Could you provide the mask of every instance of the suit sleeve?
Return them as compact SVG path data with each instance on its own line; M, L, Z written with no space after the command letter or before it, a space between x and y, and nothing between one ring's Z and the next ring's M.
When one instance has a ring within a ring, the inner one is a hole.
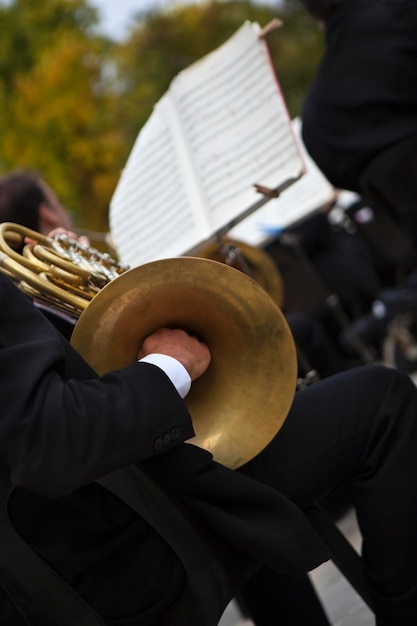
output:
M98 377L85 362L23 294L7 278L0 274L0 399L1 403L0 428L0 461L10 475L13 484L49 496L64 495L114 470L164 452L193 436L191 420L185 405L167 376L157 367L144 363L135 363L124 369Z

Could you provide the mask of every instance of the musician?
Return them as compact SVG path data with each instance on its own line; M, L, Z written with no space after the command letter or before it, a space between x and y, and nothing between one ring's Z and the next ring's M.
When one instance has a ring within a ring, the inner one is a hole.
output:
M19 224L44 235L51 235L64 233L80 242L89 245L88 237L82 236L78 237L73 230L74 226L71 213L64 207L56 193L36 171L29 169L18 169L0 177L0 222L10 222ZM65 314L40 303L35 304L43 313L60 331L69 341L74 327L74 319Z
M36 171L27 169L13 171L0 178L0 222L14 222L46 235L63 229L71 236L84 243L89 243L85 236L78 237L73 231L73 223L71 214L63 205L55 192ZM286 317L295 340L302 350L307 362L307 367L300 364L299 373L300 378L304 377L307 370L314 369L323 378L343 370L346 366L342 357L335 343L318 318L304 313L296 312L290 312ZM38 305L48 317L61 331L69 340L73 330L73 321L65 316L40 305Z
M413 626L417 619L417 534L414 527L417 516L417 390L406 375L380 366L360 367L327 379L296 393L291 411L280 432L260 454L236 472L214 462L209 453L184 442L193 435L192 422L182 399L193 380L202 375L211 358L205 345L181 330L159 330L145 341L137 357L145 360L99 378L75 351L9 279L0 274L0 354L1 380L0 459L16 489L10 505L12 521L24 538L113 625L158 624L158 616L174 599L184 583L182 567L167 545L129 509L93 481L118 468L140 461L151 475L181 497L187 505L203 516L206 523L232 544L281 572L304 573L328 558L327 550L302 513L303 508L343 483L351 492L364 540L364 565L375 603L378 626ZM1 621L9 626L22 626L14 605L4 597L0 603Z
M415 200L417 193L417 91L414 87L417 81L417 17L415 0L300 0L311 14L323 23L325 28L325 51L304 103L302 135L306 148L321 170L336 188L355 190L373 210L386 214L400 224L417 249L417 217Z
M36 171L25 169L12 171L0 178L0 222L15 222L46 235L65 229L71 237L77 236L67 229L73 227L72 217L62 204L57 195ZM258 614L261 602L264 613L268 603L259 597L259 601L253 597L260 583L262 587L262 595L267 592L264 578L268 577L272 592L269 596L274 603L267 609L268 620L273 619L278 606L279 617L288 625L298 626L308 618L310 626L328 626L329 622L309 578L305 575L280 574L267 569L259 578L256 574L250 587L244 590L240 598L257 626L264 626L264 617ZM339 358L321 326L305 316L293 314L289 320L292 331L307 351L308 358L318 367L319 375L324 377L342 369ZM68 341L73 331L75 320L43 304L36 303L36 306ZM306 373L300 369L300 377ZM86 238L80 237L86 243Z
M159 614L181 586L181 567L170 563L169 552L163 542L160 557L168 562L166 578L153 571L152 549L160 551L159 540L143 532L143 526L135 517L97 485L81 486L73 484L67 489L72 493L51 500L34 496L26 487L15 496L16 508L13 519L21 532L32 542L41 546L41 552L73 584L82 579L79 590L110 619L116 611L136 609L142 613L146 602L156 603L140 623L152 623L153 615ZM260 501L267 502L271 497L271 492L265 492L259 484L253 493L253 483L236 483L238 476L227 471L221 478L213 478L225 470L212 463L205 453L189 446L177 446L171 460L169 454L159 455L155 462L150 459L143 461L144 465L164 482L169 474L177 476L179 484L169 486L182 495L188 504L203 512L205 518L229 540L238 543L239 547L256 546L255 555L275 567L275 559L270 561L271 549L268 543L265 549L265 535L275 538L288 531L286 523L282 523L271 514L268 519L264 519L265 512L260 513L262 532L258 531L258 524L254 524L250 534L242 528L232 514L230 522L222 511L224 504L219 508L212 500L216 493L209 494L207 490L222 484L226 492L230 490L227 501L231 513L241 508L242 502L250 509L258 510ZM287 625L305 623L307 618L310 626L324 626L328 622L321 606L314 594L307 577L299 574L311 568L320 560L327 558L326 551L308 526L298 510L296 515L289 502L285 501L284 511L280 510L277 517L281 518L286 508L295 516L290 534L294 532L297 537L297 546L292 542L288 545L289 551L283 554L278 550L279 573L265 566L245 587L243 596L257 625L261 626L281 620ZM75 379L95 376L65 343L66 375ZM138 535L145 535L145 547L139 546L136 552L132 552L132 540L126 537L126 547L112 550L111 541L116 532L121 545L128 532L124 524L132 524ZM94 562L100 552L106 549L95 540L100 534L108 544L109 557L103 561L108 564L109 576L102 570L103 562ZM131 598L130 576L143 583L143 574L148 578L148 586L139 597L135 591ZM116 594L113 607L102 606L101 602L110 595L106 592L116 584ZM79 526L88 520L83 529L89 537L79 553ZM62 477L75 472L70 463L75 460L75 468L81 459L69 459L63 472ZM59 550L49 543L52 524L59 539ZM303 537L307 548L303 550L302 565L292 563L293 559L302 547ZM161 587L161 596L156 593L157 584L155 579L155 596L149 595L153 574ZM165 597L164 583L178 580L172 589L172 596ZM201 500L196 502L195 495L189 496L195 488L200 493L199 481L207 479L207 484L201 485ZM39 321L27 324L37 337L41 337L38 327ZM129 562L126 569L126 551L135 556L135 568ZM148 446L147 455L152 454L152 445L148 441L149 435L148 431L143 434ZM95 475L86 470L87 475L80 481L89 483ZM13 626L18 623L17 618L7 615L7 623ZM41 341L42 353L47 354L52 343L49 338L46 342L49 347L45 350ZM71 558L68 564L68 551L77 556L77 564ZM205 471L193 477L193 471L201 466ZM26 511L25 521L18 518L22 508ZM167 411L175 407L167 396ZM57 440L54 453L58 454L62 446ZM143 573L141 564L145 561L148 572ZM81 575L80 571L92 562L91 567ZM66 536L66 547L61 546L62 536ZM115 511L113 519L109 519L108 510ZM121 618L110 622L116 624L124 624ZM96 452L91 451L93 463L97 460ZM274 509L278 503L274 498L270 505ZM25 368L20 368L22 378L26 377ZM45 488L51 478L45 475ZM337 413L329 406L333 419ZM183 439L190 436L189 431L182 434ZM257 501L252 507L250 503L254 496ZM159 352L165 349L157 345L155 349ZM26 358L26 367L30 366L30 359ZM66 519L65 529L59 525ZM100 410L100 402L97 406L97 419ZM100 444L107 445L99 435ZM178 467L185 468L179 476ZM114 404L115 415L120 413ZM63 415L69 416L67 407ZM5 406L12 406L5 399ZM259 541L263 549L259 553ZM143 458L138 452L137 460ZM11 304L12 300L8 295L7 299ZM48 537L42 535L47 530ZM207 511L207 498L210 505ZM321 493L328 492L326 487ZM50 524L44 521L52 519ZM316 553L322 554L318 559ZM46 456L43 462L48 463Z
M283 618L287 626L291 623L297 625L305 620L304 615L308 616L310 626L328 624L327 619L317 599L312 596L312 590L307 578L303 576L279 575L271 575L271 570L264 567L259 578L262 582L263 592L262 597L254 599L254 589L259 592L258 575L255 576L252 583L246 586L244 598L250 605L251 613L255 618L256 625L262 625L268 623L264 619L265 610L268 611L267 620ZM243 497L245 501L249 498L249 487L245 484ZM235 538L236 528L227 529L227 536L231 532ZM37 510L37 519L43 519L43 514ZM219 525L218 512L215 516L215 526ZM234 485L234 491L235 497L241 493ZM191 454L188 446L183 454ZM229 506L233 506L231 497L229 494ZM266 586L265 580L269 580L270 590ZM98 581L98 588L103 589L102 583ZM243 545L247 542L247 537L242 538ZM270 598L269 607L265 596ZM274 527L273 531L275 535L275 523L273 522ZM258 611L261 607L263 615ZM87 375L92 375L89 369ZM206 517L208 511L204 511ZM165 456L165 461L169 457ZM158 465L160 460L158 457Z
M55 229L60 227L68 231L73 231L73 223L71 214L61 203L57 195L52 189L35 171L22 169L13 171L0 178L0 222L6 221L21 224L31 229L46 235Z

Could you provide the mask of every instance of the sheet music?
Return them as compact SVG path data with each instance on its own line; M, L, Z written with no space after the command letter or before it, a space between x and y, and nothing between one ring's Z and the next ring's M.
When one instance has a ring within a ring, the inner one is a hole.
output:
M304 167L282 94L271 66L266 44L258 38L260 26L247 21L225 44L182 72L173 80L167 93L157 104L151 116L139 134L111 201L109 218L112 237L122 263L134 266L153 260L181 255L207 239L245 212L259 200L260 195L253 187L258 184L274 189L289 179L300 176Z
M334 197L335 189L322 173L308 154L301 139L301 122L300 118L294 118L292 124L306 168L305 174L278 197L253 213L230 231L228 236L255 246L261 245L289 227L301 222L320 210L321 206L328 202Z
M201 197L196 189L192 173L187 175L185 164L188 157L181 146L181 137L178 133L177 126L172 119L173 112L169 100L165 97L159 101L147 123L138 136L112 199L110 215L110 226L111 234L122 262L133 267L151 260L178 256L182 250L187 249L189 242L199 240L202 232L209 233L209 225L204 221L205 215L202 208L198 209Z
M189 149L211 224L211 234L220 229L260 198L253 186L259 184L273 188L288 178L299 176L303 169L303 164L292 132L290 120L281 91L270 63L269 54L265 44L259 37L260 26L247 22L226 44L178 76L172 84L172 94L178 106L178 114L187 139Z

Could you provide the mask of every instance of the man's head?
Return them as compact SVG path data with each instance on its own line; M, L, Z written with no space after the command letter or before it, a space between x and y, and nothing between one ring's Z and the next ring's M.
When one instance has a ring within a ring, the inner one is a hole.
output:
M36 172L28 170L17 170L0 178L0 222L14 222L47 235L54 228L61 227L72 230L72 221L69 213L61 204L57 196Z

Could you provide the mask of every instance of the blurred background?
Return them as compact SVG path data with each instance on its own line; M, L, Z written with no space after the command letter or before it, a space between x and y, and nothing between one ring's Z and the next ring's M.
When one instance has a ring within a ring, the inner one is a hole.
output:
M29 0L2 0L0 4L1 41L0 46L0 175L17 168L28 167L38 170L71 212L76 226L107 232L109 203L136 136L177 73L224 42L248 19L264 25L277 16L285 26L267 40L291 118L299 115L302 101L322 50L322 31L297 0L274 2L270 0L191 1L165 0L49 0L45 4Z

